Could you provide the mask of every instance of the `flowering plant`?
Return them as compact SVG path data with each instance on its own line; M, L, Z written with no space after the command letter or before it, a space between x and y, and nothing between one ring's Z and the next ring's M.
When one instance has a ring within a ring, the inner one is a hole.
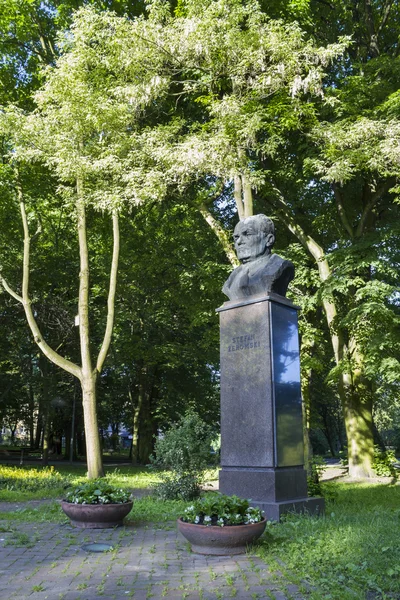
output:
M182 520L189 523L198 524L209 526L221 526L240 525L256 523L262 520L262 513L259 508L251 507L248 500L242 499L236 496L228 496L216 493L210 493L196 501L186 508Z
M67 493L65 500L70 503L79 504L120 504L128 502L133 498L129 491L117 488L106 481L100 479L96 479L84 484Z

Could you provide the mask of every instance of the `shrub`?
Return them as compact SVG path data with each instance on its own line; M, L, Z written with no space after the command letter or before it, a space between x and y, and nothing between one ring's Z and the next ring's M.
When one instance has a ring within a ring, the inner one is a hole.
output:
M41 469L25 469L17 467L0 466L0 487L12 491L31 491L44 490L69 487L69 480L61 475L52 467Z
M155 496L161 500L173 500L180 499L186 501L199 497L201 490L201 484L202 482L197 475L190 474L179 476L172 474L168 475L162 475L162 481L153 485L152 489Z
M375 472L378 476L382 476L398 478L398 470L393 466L397 461L396 457L394 452L390 450L382 451L378 446L374 446L374 453L373 468Z
M326 464L323 458L319 456L313 456L310 462L311 472L307 479L308 491L308 496L312 497L324 495L323 490L321 486L320 479L322 475L326 469Z
M158 497L164 499L179 499L188 500L198 497L201 489L201 485L204 481L204 472L212 459L210 450L214 435L213 428L205 423L196 413L189 411L179 422L166 431L163 437L156 440L155 449L155 455L150 458L153 468L160 470L169 470L169 473L161 475L161 481L153 487L154 494Z

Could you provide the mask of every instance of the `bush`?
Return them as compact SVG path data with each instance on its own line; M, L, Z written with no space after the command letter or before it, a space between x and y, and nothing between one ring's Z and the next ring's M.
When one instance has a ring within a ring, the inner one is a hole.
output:
M51 467L42 469L23 469L18 467L0 466L0 487L12 491L29 491L46 490L60 488L65 488L70 485L68 479L63 477Z
M382 476L398 478L398 470L393 466L397 461L396 457L394 452L390 450L382 451L379 446L374 446L374 453L373 468L375 472L378 476Z
M180 499L186 501L198 498L201 492L201 486L202 480L195 474L190 474L179 476L172 474L170 475L162 475L162 481L153 485L152 489L155 496L161 500L173 500Z
M212 460L210 450L214 435L213 428L205 423L196 413L189 411L178 423L165 432L164 437L156 439L155 450L155 455L150 458L153 468L159 470L170 471L170 473L161 475L161 482L157 483L153 488L155 495L162 499L179 499L188 500L198 497L201 489L201 485L204 481L204 472Z
M321 476L327 468L324 459L320 456L313 456L310 463L311 470L311 474L307 477L308 492L308 496L312 497L319 496L324 496L320 481Z

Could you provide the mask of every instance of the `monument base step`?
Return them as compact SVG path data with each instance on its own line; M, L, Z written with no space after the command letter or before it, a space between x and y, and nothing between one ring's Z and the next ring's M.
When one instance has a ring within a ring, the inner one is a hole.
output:
M230 466L223 465L219 475L219 490L224 494L230 495L234 494L240 497L247 498L252 502L277 503L299 501L307 497L307 475L303 466L287 468L279 468L257 467L259 468Z
M324 514L325 508L325 502L323 498L315 497L307 497L302 499L284 501L280 502L272 502L252 501L250 505L258 507L263 511L266 519L272 521L280 521L282 515L289 513L297 513L315 515L320 515Z

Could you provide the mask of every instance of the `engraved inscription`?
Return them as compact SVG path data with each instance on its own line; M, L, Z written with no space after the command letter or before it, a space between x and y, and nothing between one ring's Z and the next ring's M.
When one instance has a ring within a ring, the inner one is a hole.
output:
M257 340L255 334L248 334L250 335L245 335L234 337L232 339L232 344L228 346L228 353L237 351L252 349L260 347L261 342Z

